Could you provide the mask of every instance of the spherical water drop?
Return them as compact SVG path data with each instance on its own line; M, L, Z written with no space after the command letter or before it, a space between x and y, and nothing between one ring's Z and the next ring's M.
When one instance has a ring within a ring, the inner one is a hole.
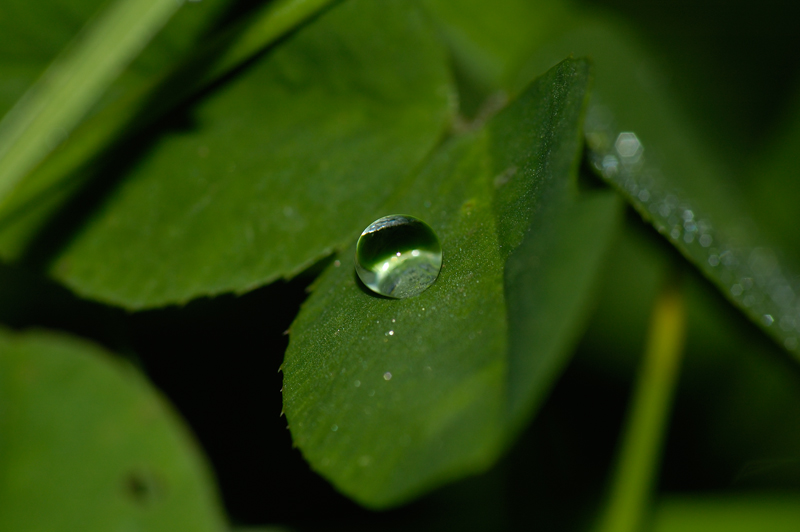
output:
M406 215L391 215L377 220L368 226L362 233L358 241L355 260L357 274L363 283L374 292L384 296L400 299L417 295L429 287L437 279L442 263L441 246L435 233L429 226L419 219Z

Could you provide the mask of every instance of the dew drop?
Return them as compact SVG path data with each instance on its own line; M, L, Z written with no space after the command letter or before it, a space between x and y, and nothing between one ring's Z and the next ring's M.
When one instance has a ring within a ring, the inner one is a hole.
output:
M393 375L389 372L385 372L387 373L384 373L383 378L387 381L391 380L392 376Z
M357 273L362 282L375 293L392 298L400 299L418 295L426 289L436 280L442 265L442 255L440 243L434 231L423 221L408 215L391 215L377 220L368 226L362 233L358 241L355 260Z

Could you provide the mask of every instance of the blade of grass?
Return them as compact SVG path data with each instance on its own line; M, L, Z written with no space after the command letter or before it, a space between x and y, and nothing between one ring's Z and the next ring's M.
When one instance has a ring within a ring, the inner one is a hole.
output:
M64 139L117 76L177 10L184 0L118 0L85 27L75 40L51 65L0 123L0 203L9 194L21 179Z
M685 311L682 293L678 282L674 280L664 288L656 301L651 321L643 362L636 384L611 486L610 498L596 532L635 532L640 530L643 518L651 493L678 372L685 336Z

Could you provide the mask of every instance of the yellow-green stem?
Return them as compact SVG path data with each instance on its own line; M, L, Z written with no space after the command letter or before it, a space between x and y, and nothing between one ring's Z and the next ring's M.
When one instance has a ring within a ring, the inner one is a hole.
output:
M652 494L655 476L660 459L663 437L667 424L685 338L685 311L683 297L677 282L670 282L658 296L652 315L643 362L637 380L612 481L609 501L599 523L598 532L639 532Z

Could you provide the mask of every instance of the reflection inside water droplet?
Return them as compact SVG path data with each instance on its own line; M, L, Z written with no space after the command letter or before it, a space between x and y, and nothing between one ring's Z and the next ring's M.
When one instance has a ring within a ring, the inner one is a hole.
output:
M373 291L381 295L398 299L410 297L419 294L429 287L437 278L442 264L441 246L435 233L428 225L416 218L406 215L391 215L377 220L368 226L363 232L357 243L356 258L356 272L363 283Z

